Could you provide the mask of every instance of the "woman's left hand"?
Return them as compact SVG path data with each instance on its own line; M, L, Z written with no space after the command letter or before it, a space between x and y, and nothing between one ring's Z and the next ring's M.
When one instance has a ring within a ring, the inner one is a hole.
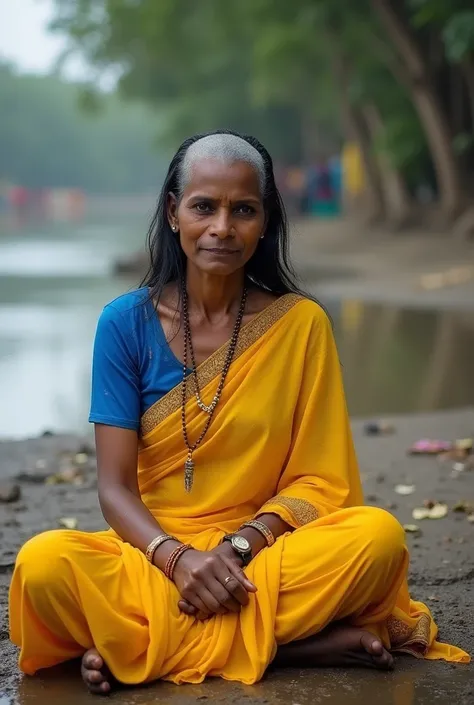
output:
M242 568L242 561L233 549L229 542L226 541L221 543L209 552L219 554L225 556L227 560L231 560L236 566L240 575L240 581L243 587L249 592L255 592L258 590L255 586L246 576ZM195 616L197 619L204 620L210 617L199 612L198 612L194 606L190 604L187 600L181 599L178 603L180 610L184 613L190 616Z

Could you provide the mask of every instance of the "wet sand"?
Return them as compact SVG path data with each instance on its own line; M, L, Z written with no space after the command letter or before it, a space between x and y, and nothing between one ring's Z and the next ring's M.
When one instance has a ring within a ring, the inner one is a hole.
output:
M462 501L474 503L474 470L459 472L453 471L453 461L442 465L436 458L407 456L406 450L414 440L425 437L448 439L472 437L474 433L474 408L423 415L392 417L396 433L386 436L365 436L361 419L353 423L367 503L389 509L404 523L418 523L422 533L406 535L412 556L410 582L413 597L427 602L440 625L440 639L459 645L474 654L474 630L472 626L474 595L474 524L468 522L465 513L452 512L452 507ZM18 484L22 497L11 503L0 503L0 705L86 705L98 700L84 692L76 664L33 678L20 678L16 666L17 651L8 641L6 606L12 566L19 546L30 536L44 530L58 527L60 518L75 517L81 530L98 530L104 527L96 496L95 461L92 453L75 459L85 463L78 468L81 484L44 484L45 477L71 466L70 456L80 451L89 451L90 440L69 436L53 436L34 440L0 443L0 483L11 481ZM407 657L398 657L394 674L381 674L369 671L332 669L321 671L290 671L273 673L254 688L214 680L199 686L177 688L161 682L147 688L114 693L113 702L134 705L161 703L188 705L204 702L254 705L266 703L303 705L323 702L332 705L362 705L370 699L376 699L385 705L423 705L450 700L457 705L471 705L474 700L474 667L425 662ZM445 501L451 509L445 519L414 522L411 511L425 500ZM398 495L394 488L399 483L416 486L415 492L407 497Z

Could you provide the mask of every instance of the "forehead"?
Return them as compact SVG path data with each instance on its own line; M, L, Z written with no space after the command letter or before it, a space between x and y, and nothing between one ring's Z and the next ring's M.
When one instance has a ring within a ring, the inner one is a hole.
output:
M184 186L183 196L189 196L198 191L203 195L207 193L215 195L225 193L237 195L245 193L261 199L259 176L257 170L250 163L243 161L236 161L228 162L224 160L209 158L201 158L195 160L190 166L187 182Z

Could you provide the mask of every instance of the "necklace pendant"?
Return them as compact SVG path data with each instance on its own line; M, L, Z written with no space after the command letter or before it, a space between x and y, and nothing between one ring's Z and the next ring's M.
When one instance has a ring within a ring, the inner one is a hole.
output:
M194 469L195 465L192 459L192 454L188 453L187 459L185 463L184 470L184 477L185 491L189 493L192 489L194 477Z
M212 413L215 407L214 403L211 403L211 405L205 405L200 399L198 400L197 401L198 407L203 411L208 414Z

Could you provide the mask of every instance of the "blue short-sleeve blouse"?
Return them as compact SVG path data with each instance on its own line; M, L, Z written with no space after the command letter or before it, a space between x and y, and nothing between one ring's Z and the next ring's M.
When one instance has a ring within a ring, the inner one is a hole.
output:
M182 378L182 364L174 355L167 342L161 323L152 303L148 298L148 289L141 288L118 297L104 308L98 322L93 351L91 403L89 421L139 431L141 417L145 411L180 382Z

